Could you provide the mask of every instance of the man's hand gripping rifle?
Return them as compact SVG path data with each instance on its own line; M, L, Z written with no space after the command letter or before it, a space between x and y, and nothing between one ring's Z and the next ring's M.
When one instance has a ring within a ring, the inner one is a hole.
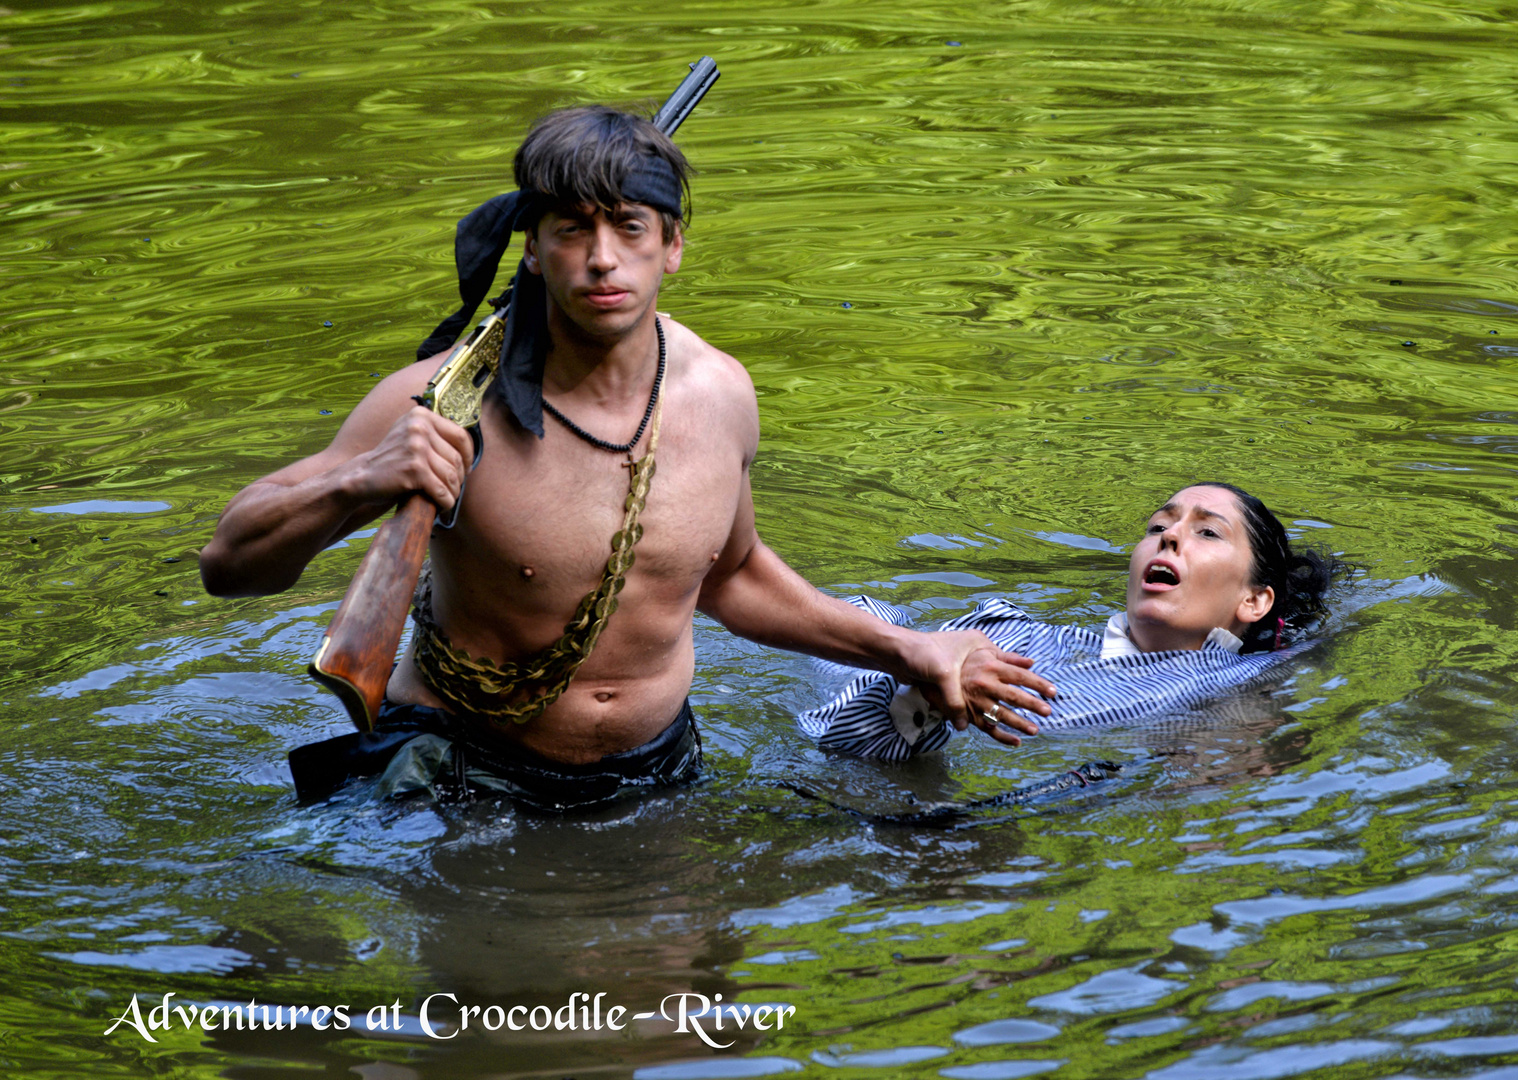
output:
M443 521L433 503L418 492L404 497L394 517L378 530L308 669L311 675L336 693L361 732L374 729L409 607L434 525L451 529L463 498L462 487L458 500ZM478 463L482 448L480 421L484 395L494 380L505 335L509 287L498 307L452 350L417 401L469 431L475 448L473 465ZM713 58L705 57L690 65L691 72L654 116L654 125L671 137L720 75Z

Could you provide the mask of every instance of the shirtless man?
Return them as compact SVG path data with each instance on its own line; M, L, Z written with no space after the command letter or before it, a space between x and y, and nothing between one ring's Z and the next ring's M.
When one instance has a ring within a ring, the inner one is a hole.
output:
M536 124L514 160L517 186L531 196L516 224L526 233L519 283L541 322L548 340L539 383L528 379L555 422L520 408L506 391L486 393L481 425L484 449L453 529L433 532L431 615L444 641L470 657L500 664L521 661L553 642L606 566L609 539L622 525L631 458L648 453L650 434L641 434L632 453L610 453L585 438L625 441L650 414L662 348L666 367L658 398L657 469L642 516L644 531L616 611L563 695L526 723L492 723L462 713L417 663L415 642L390 677L386 704L479 750L471 761L511 758L571 777L617 767L633 782L682 780L694 772L688 735L681 766L647 766L645 751L690 717L686 699L694 676L693 612L699 609L735 633L762 643L885 672L921 686L961 731L971 722L1009 746L1037 727L997 704L1005 701L1046 716L1052 686L977 632L924 634L889 625L815 589L786 565L756 534L748 471L760 439L756 394L744 367L656 309L661 279L682 263L686 162L674 144L645 119L592 106L556 112ZM254 482L230 501L200 559L203 584L215 595L267 594L290 588L316 553L387 512L407 492L422 491L444 512L456 502L474 450L464 429L413 402L442 361L439 355L404 368L375 385L323 451Z

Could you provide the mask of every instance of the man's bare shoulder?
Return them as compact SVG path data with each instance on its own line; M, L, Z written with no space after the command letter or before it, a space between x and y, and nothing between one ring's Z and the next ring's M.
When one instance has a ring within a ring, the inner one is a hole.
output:
M735 358L711 345L689 328L672 319L664 319L664 323L672 362L678 360L678 366L672 365L671 373L677 376L682 391L698 399L713 428L730 433L742 442L745 463L757 452L759 436L757 399L752 380L744 367Z
M442 357L434 357L402 367L373 386L344 421L329 445L318 453L288 465L262 478L257 482L292 485L373 449L398 419L414 406L413 395L420 394L442 361Z
M360 404L360 408L371 403L379 407L393 407L404 402L406 408L410 408L412 395L420 395L446 359L447 353L441 353L426 359L409 364L385 377L371 389Z
M742 422L745 428L752 427L752 437L757 441L758 425L757 398L751 377L741 363L730 355L713 346L687 327L671 319L664 319L671 357L680 357L679 375L681 382L713 409L723 414L729 422Z
M414 397L421 394L446 357L445 353L406 366L385 377L366 394L344 423L333 443L336 447L350 442L366 445L361 448L366 449L375 444L396 420L415 405Z

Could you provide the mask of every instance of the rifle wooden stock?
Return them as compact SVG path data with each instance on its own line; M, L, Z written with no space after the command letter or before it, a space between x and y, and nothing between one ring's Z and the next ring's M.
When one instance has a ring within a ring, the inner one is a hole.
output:
M360 732L374 729L411 600L428 547L428 540L436 515L436 506L422 494L414 493L405 498L392 518L379 529L346 593L309 668L310 674L337 694Z

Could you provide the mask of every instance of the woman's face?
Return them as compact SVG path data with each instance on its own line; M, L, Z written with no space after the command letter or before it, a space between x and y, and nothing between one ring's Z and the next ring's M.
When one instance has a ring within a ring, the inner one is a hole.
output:
M1141 650L1199 649L1212 629L1220 626L1241 637L1248 625L1264 617L1275 600L1271 587L1256 588L1251 581L1252 553L1243 516L1233 493L1218 487L1198 486L1181 490L1151 516L1144 536L1131 555L1127 588L1127 613L1130 635Z

